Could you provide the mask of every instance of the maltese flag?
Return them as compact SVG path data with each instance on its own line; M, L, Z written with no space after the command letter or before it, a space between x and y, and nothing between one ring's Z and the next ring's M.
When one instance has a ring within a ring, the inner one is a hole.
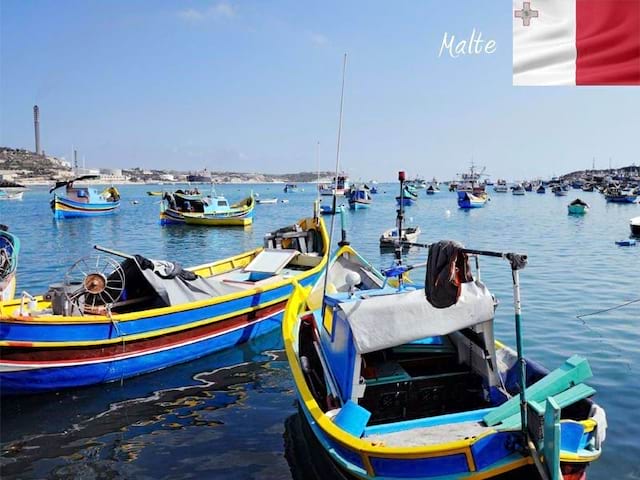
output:
M640 0L513 0L513 85L640 85Z

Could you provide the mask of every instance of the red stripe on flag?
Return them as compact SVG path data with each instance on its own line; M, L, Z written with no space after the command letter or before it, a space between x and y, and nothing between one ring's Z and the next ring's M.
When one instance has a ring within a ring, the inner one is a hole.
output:
M576 46L577 50L576 73L576 85L640 85L640 0L576 0Z

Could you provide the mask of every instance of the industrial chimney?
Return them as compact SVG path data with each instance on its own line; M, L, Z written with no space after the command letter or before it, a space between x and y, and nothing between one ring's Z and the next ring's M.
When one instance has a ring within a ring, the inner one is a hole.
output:
M34 105L33 110L34 120L35 142L35 151L37 155L41 154L40 143L40 132L39 111L39 107L36 105Z

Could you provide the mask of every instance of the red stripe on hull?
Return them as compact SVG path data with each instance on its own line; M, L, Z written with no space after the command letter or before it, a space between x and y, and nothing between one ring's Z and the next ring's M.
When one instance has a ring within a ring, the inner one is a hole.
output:
M576 0L576 47L577 51L576 68L576 85L640 85L640 0Z
M4 363L36 363L41 362L49 364L53 362L86 361L94 361L114 359L119 357L145 353L154 350L170 348L191 341L195 341L217 335L261 321L283 310L286 300L271 306L223 320L190 329L149 338L131 341L127 341L125 336L124 341L114 344L80 347L39 347L27 348L5 347L0 348L0 356Z

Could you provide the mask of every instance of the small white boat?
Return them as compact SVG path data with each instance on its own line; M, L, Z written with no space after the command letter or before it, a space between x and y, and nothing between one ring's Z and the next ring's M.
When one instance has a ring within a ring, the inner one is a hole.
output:
M256 203L261 204L275 204L279 201L278 200L277 198L266 198L264 199L258 199L257 198Z
M25 191L12 192L4 190L0 190L0 200L22 200L24 192Z
M397 228L392 228L385 231L380 237L380 248L395 248L395 242L397 238ZM417 241L419 236L421 233L420 227L407 227L402 229L402 234L401 241L406 242L413 243Z

